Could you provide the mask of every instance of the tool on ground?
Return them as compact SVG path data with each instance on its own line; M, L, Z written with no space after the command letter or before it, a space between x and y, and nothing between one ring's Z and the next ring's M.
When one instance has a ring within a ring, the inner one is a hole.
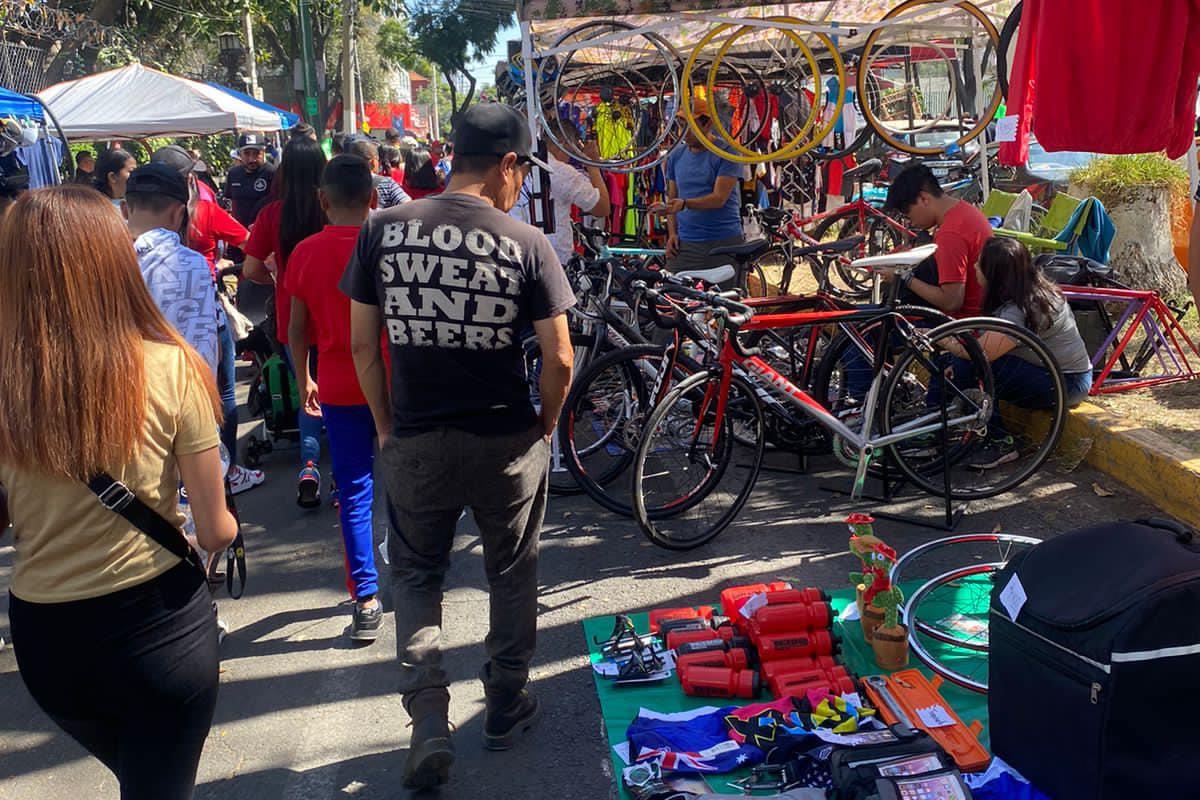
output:
M897 722L926 731L953 758L959 769L965 772L973 772L985 769L990 760L990 754L977 740L984 727L977 720L967 727L939 692L942 681L936 677L931 681L915 668L896 672L888 676L869 676L863 679L866 693L881 711L886 722Z

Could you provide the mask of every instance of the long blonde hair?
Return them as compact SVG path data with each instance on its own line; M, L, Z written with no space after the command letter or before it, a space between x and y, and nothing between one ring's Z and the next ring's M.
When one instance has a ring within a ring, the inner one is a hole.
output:
M15 468L84 480L101 470L113 471L134 458L141 444L146 407L146 380L143 341L173 344L184 349L193 378L206 388L219 420L221 406L210 368L163 317L143 281L127 227L107 198L87 187L66 185L25 193L0 222L0 460Z

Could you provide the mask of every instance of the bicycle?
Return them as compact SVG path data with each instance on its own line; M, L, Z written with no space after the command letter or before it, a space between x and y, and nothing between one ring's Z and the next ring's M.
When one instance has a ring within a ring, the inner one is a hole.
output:
M861 497L871 461L886 454L912 484L933 495L965 500L990 497L1018 486L1042 465L1061 435L1066 407L1062 375L1048 349L1028 331L1003 320L980 318L953 321L925 333L894 311L873 309L790 313L756 316L749 306L718 295L673 287L646 290L651 299L683 298L707 303L719 351L699 372L679 382L656 406L645 423L634 462L633 508L640 528L651 542L669 549L691 549L712 540L733 522L749 498L762 466L767 415L791 418L796 411L847 444L858 455L851 497ZM816 397L795 384L738 340L739 333L838 322L878 324L880 345L875 350L875 371L857 424L834 415ZM969 480L960 468L989 475L968 462L971 451L986 439L998 403L993 372L979 339L990 332L1009 336L1052 368L1051 419L1026 435L1036 440L1018 466L1004 470L1000 479ZM929 255L930 247L874 259L858 266L890 267L906 272ZM885 369L886 344L895 335L902 341L900 355Z
M847 187L844 197L846 204L835 209L809 216L793 215L793 225L801 229L812 228L811 238L821 242L826 241L831 231L835 240L843 240L853 236L862 236L863 242L855 252L858 257L883 254L910 245L917 234L865 198L864 185L878 175L884 167L881 159L872 158L842 174L843 187Z

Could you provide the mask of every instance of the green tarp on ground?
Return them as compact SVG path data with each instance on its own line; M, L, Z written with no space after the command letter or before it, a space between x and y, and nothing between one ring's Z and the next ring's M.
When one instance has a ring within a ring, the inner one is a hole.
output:
M676 675L660 683L633 687L616 688L611 681L592 672L608 737L614 772L622 799L630 797L620 786L620 773L626 765L610 748L625 741L626 728L642 706L663 713L674 713L707 706L746 705L770 700L768 693L753 701L728 700L689 697L684 694ZM878 674L871 648L862 637L859 623L855 621L844 624L835 623L835 628L842 641L842 660L850 671L859 676ZM988 747L986 696L945 684L941 690L943 697L967 725L978 719L985 727L980 739ZM596 640L604 641L613 631L614 617L606 616L583 620L583 627L592 663L602 660ZM749 775L749 769L733 773L705 776L706 782L713 792L741 795L740 790L727 785L730 781ZM854 600L854 591L847 589L831 593L834 610L839 613ZM648 614L642 613L630 615L639 633L649 631ZM932 677L932 673L922 667L922 671ZM909 666L922 666L914 660Z

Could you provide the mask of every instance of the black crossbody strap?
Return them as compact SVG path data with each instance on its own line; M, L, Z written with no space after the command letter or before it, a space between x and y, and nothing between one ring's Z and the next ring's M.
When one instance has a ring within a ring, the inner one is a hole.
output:
M124 484L105 473L97 473L88 482L89 489L98 496L100 502L104 507L121 516L168 551L196 567L203 575L207 575L205 568L197 552L192 548L178 528L142 501Z

